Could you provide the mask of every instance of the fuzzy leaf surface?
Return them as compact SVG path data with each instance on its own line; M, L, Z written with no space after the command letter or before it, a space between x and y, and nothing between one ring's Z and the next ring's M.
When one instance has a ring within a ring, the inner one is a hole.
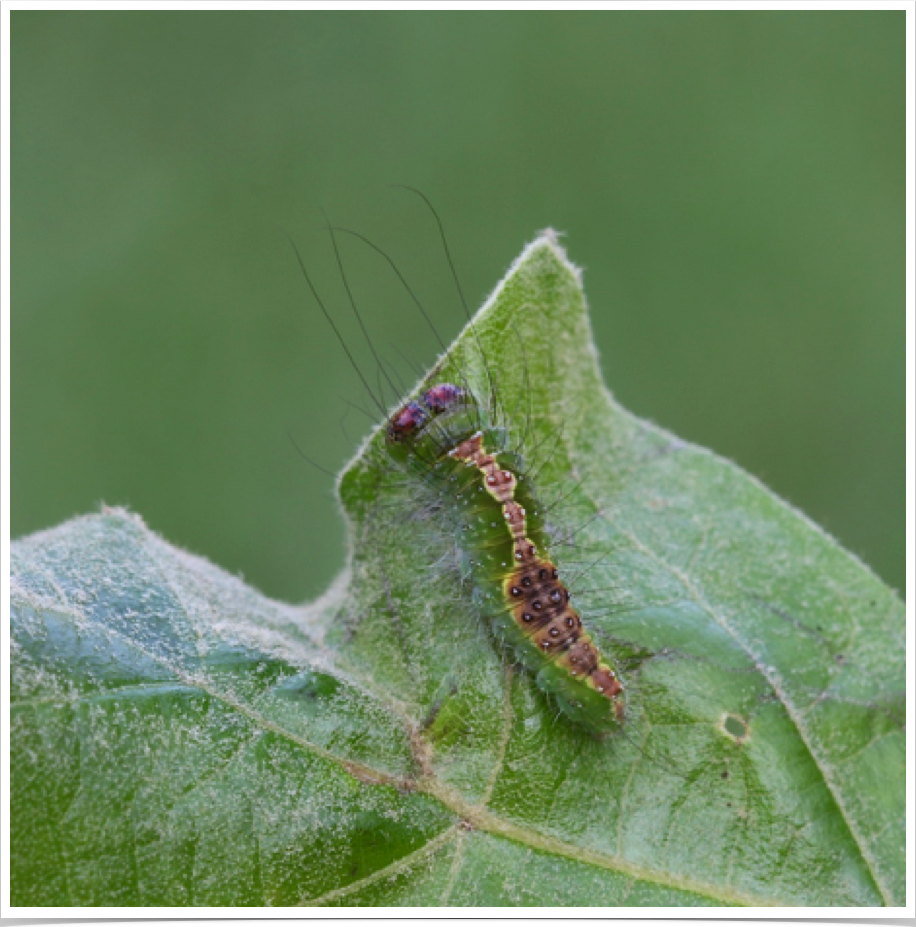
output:
M902 602L859 561L737 467L628 414L608 395L599 374L579 277L550 235L528 247L474 322L425 381L460 380L487 398L514 432L553 527L553 554L597 643L616 660L629 694L628 719L621 734L600 742L558 716L527 676L501 657L453 565L462 538L385 458L377 430L341 477L340 494L351 526L348 568L323 598L304 609L272 602L211 565L166 544L132 515L116 510L81 518L13 545L11 719L13 905L424 905L489 906L902 905L904 901L904 619Z

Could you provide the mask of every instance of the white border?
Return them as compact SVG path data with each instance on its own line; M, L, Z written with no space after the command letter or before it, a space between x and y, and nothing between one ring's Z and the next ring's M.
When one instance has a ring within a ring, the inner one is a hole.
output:
M78 3L8 0L2 4L2 90L3 346L3 610L4 619L2 680L4 697L3 750L3 808L2 899L4 916L45 917L63 914L73 917L253 917L247 908L9 908L9 711L10 523L9 519L10 485L10 166L10 12L21 10L156 10L456 10L695 10L900 10L906 13L907 90L906 197L906 577L907 651L912 654L914 617L911 595L914 570L914 304L913 147L913 10L908 2L875 3L761 2L726 3L650 2L474 2L332 2L182 2ZM539 917L568 916L570 908L322 908L321 917L447 917L459 912L462 917ZM656 917L662 911L668 916L708 918L763 915L769 917L861 917L858 908L749 908L739 909L595 908L588 911L626 912L629 917ZM912 915L914 846L911 798L914 793L913 732L907 729L907 908L868 909L870 917L900 917L903 910ZM257 917L309 916L303 908L257 908ZM907 711L912 714L913 666L907 662Z

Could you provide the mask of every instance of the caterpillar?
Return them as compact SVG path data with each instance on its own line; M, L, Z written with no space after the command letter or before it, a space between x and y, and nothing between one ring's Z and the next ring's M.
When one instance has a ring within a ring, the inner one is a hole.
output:
M625 719L625 697L621 682L588 633L549 554L547 534L539 503L526 477L522 455L509 449L506 430L487 421L486 411L467 388L441 382L403 405L387 420L386 447L393 460L428 483L446 489L439 494L458 526L463 570L469 576L473 603L489 622L492 631L566 717L601 737L618 729Z
M570 591L550 553L550 533L543 505L522 450L526 440L513 433L521 423L499 406L495 379L469 313L438 215L424 195L419 193L435 216L449 265L467 317L471 340L485 371L486 399L482 402L471 385L470 373L443 344L418 299L388 255L358 232L328 227L344 289L381 377L393 393L404 396L380 359L358 311L344 269L334 232L348 232L385 257L434 331L444 353L436 370L412 398L401 399L391 406L384 401L381 378L373 389L337 324L321 300L297 249L296 254L307 284L377 410L384 416L384 461L370 452L370 466L383 480L394 467L415 484L414 509L454 530L462 591L507 656L522 667L562 716L599 739L622 729L627 713L627 697L616 667L598 647L571 601Z

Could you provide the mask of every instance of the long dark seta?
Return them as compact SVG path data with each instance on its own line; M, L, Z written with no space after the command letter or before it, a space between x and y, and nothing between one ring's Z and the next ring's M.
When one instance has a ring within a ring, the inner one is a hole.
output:
M393 187L406 190L420 197L426 205L436 221L440 237L446 257L464 312L467 321L483 361L487 377L490 407L496 410L498 406L498 400L493 375L469 309L452 256L442 220L432 203L422 191L406 185L394 184Z
M384 250L364 235L354 230L342 227L335 226L333 230L355 237L384 258L403 286L425 321L434 336L446 362L454 364L459 378L465 390L470 393L470 383L462 365L456 359L452 357L451 350L445 343L427 311L414 290L391 256ZM454 270L446 243L446 253L454 275ZM402 351L395 346L396 351L403 357ZM485 363L487 358L483 354ZM467 315L467 306L465 310Z
M385 378L395 396L403 395L403 390L399 390L393 382L382 362L369 335L361 314L358 309L349 284L338 247L334 229L325 215L326 225L330 236L340 276L352 310L356 318L365 340L380 372ZM384 400L384 392L380 387L380 394Z
M367 392L383 416L387 412L386 407L373 392L360 367L356 363L350 350L337 325L321 299L306 268L304 261L298 248L290 236L287 237L295 254L301 271L314 298L344 351L351 366L357 374Z

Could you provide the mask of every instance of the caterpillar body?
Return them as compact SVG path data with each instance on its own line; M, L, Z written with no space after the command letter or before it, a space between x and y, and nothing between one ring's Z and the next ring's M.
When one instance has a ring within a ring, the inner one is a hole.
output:
M524 386L520 393L530 402L527 419L508 413L499 397L498 378L489 361L463 295L439 217L425 196L413 190L426 202L436 219L445 253L468 321L466 345L446 347L416 295L388 255L361 234L328 226L329 234L348 301L377 368L378 382L374 387L357 363L343 334L322 301L297 250L297 257L307 284L371 400L385 418L382 446L365 457L375 488L356 489L360 468L345 470L346 493L354 503L375 497L394 469L406 474L413 517L422 515L435 522L439 534L452 534L464 590L472 606L510 657L521 666L565 718L600 739L621 730L628 715L626 691L611 660L603 654L584 625L550 552L551 535L546 518L548 507L542 505L523 454L533 417L543 420L543 404L531 398L544 392L542 381L529 382L525 345L520 339ZM395 272L433 332L444 353L433 373L407 398L388 406L383 381L394 394L404 395L373 345L347 282L335 232L351 234L383 257ZM556 255L556 235L548 229L524 254L546 247L545 254ZM486 399L478 399L470 383L485 384ZM538 464L539 474L550 458Z
M539 687L568 718L600 737L619 729L625 717L625 696L621 682L588 633L549 554L547 530L520 454L510 448L507 431L488 421L486 411L468 389L449 383L439 383L399 408L388 420L385 436L388 453L397 462L433 488L459 528L459 551L463 573L470 579L472 601L513 657L530 673Z

